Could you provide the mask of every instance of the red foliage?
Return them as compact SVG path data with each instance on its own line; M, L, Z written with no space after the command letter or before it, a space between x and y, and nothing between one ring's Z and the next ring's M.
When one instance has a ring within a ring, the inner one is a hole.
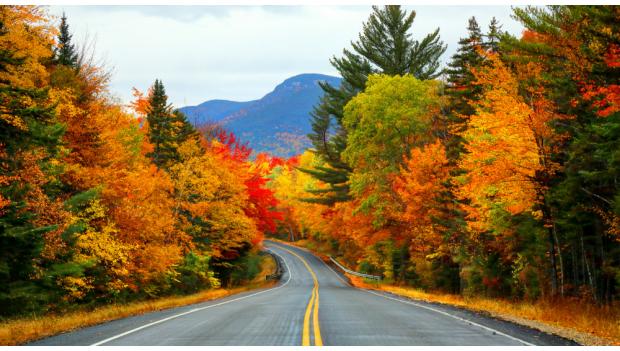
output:
M216 138L219 142L213 144L214 151L218 154L236 163L240 168L245 170L247 178L245 181L249 201L249 205L244 210L245 214L254 220L258 228L262 233L269 232L274 232L276 229L276 220L283 220L283 214L274 210L278 203L273 191L267 188L266 185L269 180L266 176L270 173L273 168L277 166L285 163L283 159L263 153L259 153L253 162L247 162L253 150L246 143L242 143L233 133L222 130L217 133ZM262 241L262 237L256 237L254 244Z

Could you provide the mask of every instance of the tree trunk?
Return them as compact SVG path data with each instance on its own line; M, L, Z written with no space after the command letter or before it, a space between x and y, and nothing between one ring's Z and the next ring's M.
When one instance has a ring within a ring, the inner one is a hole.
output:
M585 247L583 238L583 234L581 234L581 246L582 250L583 260L586 270L592 296L596 299L596 296L594 282L589 266L588 260L585 251Z
M553 222L552 233L553 233L554 241L557 247L559 263L560 267L559 278L560 276L560 292L561 296L564 296L564 267L561 248L557 235L555 222L554 224Z
M548 228L548 241L550 254L551 272L551 295L553 296L557 295L558 279L557 267L556 258L556 253L554 240L552 230L551 228Z
M295 241L295 237L293 229L290 223L287 223L289 231L290 237L291 242L294 242Z

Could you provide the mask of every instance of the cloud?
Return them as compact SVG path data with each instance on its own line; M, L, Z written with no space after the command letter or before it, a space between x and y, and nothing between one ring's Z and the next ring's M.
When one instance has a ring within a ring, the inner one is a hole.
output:
M355 40L371 10L370 6L100 6L52 6L50 12L58 15L65 11L75 38L81 38L83 33L97 36L97 50L115 70L110 89L124 101L130 101L132 86L145 89L157 78L162 79L172 102L177 106L198 104L209 99L251 100L259 98L273 89L275 85L290 76L301 73L335 74L334 68L328 62L333 55L340 56L343 48L350 46L350 41ZM510 18L510 8L506 6L405 6L408 10L415 9L417 14L412 33L418 39L440 27L441 38L449 45L444 62L455 52L458 39L466 34L467 19L475 14L484 29L494 14L508 31L520 34L521 26Z

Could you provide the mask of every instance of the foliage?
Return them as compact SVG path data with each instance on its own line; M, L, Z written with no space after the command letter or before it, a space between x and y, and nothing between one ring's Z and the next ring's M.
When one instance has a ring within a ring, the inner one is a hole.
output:
M404 75L409 74L421 80L436 78L441 73L439 69L439 59L446 49L439 35L439 28L427 35L420 41L412 39L410 31L416 14L414 11L408 13L395 4L381 8L373 5L373 11L363 28L358 41L352 43L354 52L344 49L342 58L332 58L331 63L344 79L338 89L326 83L321 84L325 94L312 113L312 133L308 136L318 154L327 165L305 171L329 186L317 192L310 192L319 195L311 201L326 204L333 204L337 202L350 200L348 178L352 169L341 155L347 146L347 133L351 131L343 124L345 104L363 89L370 74Z

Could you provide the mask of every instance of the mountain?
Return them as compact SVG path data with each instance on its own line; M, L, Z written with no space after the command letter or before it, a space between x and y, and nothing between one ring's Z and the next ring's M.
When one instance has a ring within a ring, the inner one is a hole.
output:
M227 130L233 133L257 152L269 152L275 155L287 157L301 152L311 145L306 135L311 132L310 117L313 106L317 104L324 93L317 82L325 81L334 86L339 86L341 78L319 74L300 74L287 79L275 87L273 91L258 100L242 102L223 100L210 100L195 106L187 106L179 109L188 116L189 121L196 126L207 123L218 123Z

